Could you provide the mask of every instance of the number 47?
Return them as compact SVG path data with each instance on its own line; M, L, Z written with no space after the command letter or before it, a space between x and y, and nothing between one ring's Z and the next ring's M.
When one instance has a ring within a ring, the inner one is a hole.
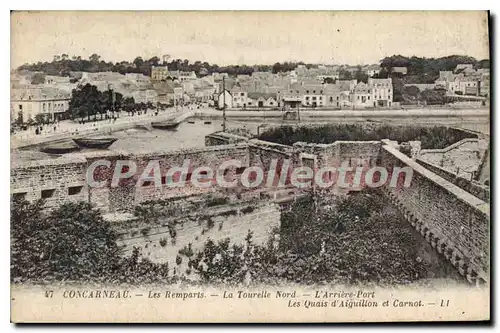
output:
M51 290L47 291L45 291L45 297L48 298L52 298L53 296L53 291Z

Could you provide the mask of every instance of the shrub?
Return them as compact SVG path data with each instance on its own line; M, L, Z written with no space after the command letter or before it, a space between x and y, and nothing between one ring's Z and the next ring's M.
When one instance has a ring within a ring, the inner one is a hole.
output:
M162 238L159 240L159 244L163 247L165 247L167 244L167 240L166 238Z
M244 214L248 214L253 212L254 210L255 209L251 206L248 206L244 208L240 211Z
M225 216L237 215L237 211L233 209L231 210L222 212L218 215L222 216L227 217Z
M210 199L206 202L206 206L209 207L210 207L227 204L229 201L230 200L226 197L217 197Z
M142 231L140 231L143 236L146 236L149 232L151 229L150 227L146 227L142 229L140 230Z
M194 253L192 249L192 244L190 243L186 246L185 246L177 252L181 255L183 255L189 258L193 256Z

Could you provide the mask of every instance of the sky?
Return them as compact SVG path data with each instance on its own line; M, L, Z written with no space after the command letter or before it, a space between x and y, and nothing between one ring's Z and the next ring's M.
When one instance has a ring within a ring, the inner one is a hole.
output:
M12 12L11 17L11 69L26 63L52 60L54 55L66 54L80 56L87 59L93 53L99 54L102 60L115 62L125 60L132 61L137 55L146 59L167 54L173 59L201 60L220 65L239 64L270 64L287 61L303 61L307 63L342 64L368 64L377 63L384 57L399 54L406 56L437 57L455 54L472 56L479 60L489 58L487 12L429 11L401 12L304 11L198 12L123 11L111 12L96 11L64 12L44 11L38 12Z

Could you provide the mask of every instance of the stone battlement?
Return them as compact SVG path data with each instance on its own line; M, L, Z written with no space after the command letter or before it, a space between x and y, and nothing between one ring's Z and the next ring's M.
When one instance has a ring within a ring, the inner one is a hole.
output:
M243 188L229 189L214 187L204 189L189 185L179 188L164 186L158 188L151 184L136 185L138 178L151 159L159 161L162 176L171 167L180 167L186 159L190 159L192 168L203 166L216 170L223 161L231 159L239 160L244 167L259 166L268 171L272 160L290 159L293 166L307 165L317 168L324 166L336 166L345 161L351 166L382 166L388 168L409 166L414 170L410 187L384 187L384 191L392 202L396 204L408 220L438 252L443 254L471 283L488 282L489 262L489 204L414 161L386 141L337 141L331 144L318 144L298 143L288 146L222 133L207 136L207 147L145 154L127 154L123 152L111 151L76 154L57 159L16 164L11 171L11 192L13 196L21 196L30 201L45 197L48 207L59 205L64 202L84 200L95 204L106 212L130 211L137 205L145 201L206 194L229 196L253 195L256 190ZM87 185L86 174L89 165L100 158L111 162L111 167L96 171L97 179L110 182L117 160L124 159L133 160L137 166L137 175L124 181L124 186L92 188ZM234 175L239 175L235 167L227 170ZM268 197L273 198L273 193L266 193ZM167 180L162 177L162 184Z

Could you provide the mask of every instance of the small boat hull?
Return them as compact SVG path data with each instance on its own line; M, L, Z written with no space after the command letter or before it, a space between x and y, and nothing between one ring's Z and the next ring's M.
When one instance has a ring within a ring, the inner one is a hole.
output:
M209 121L204 121L204 124L210 124L213 122Z
M73 140L79 147L92 148L105 149L112 145L116 140L117 142L117 138L84 138L80 139L73 139Z
M50 154L65 154L75 152L80 150L80 147L74 144L54 144L56 145L52 145L41 148L40 151Z
M178 127L179 123L169 122L152 122L151 125L153 128L160 129L170 130L175 129Z

